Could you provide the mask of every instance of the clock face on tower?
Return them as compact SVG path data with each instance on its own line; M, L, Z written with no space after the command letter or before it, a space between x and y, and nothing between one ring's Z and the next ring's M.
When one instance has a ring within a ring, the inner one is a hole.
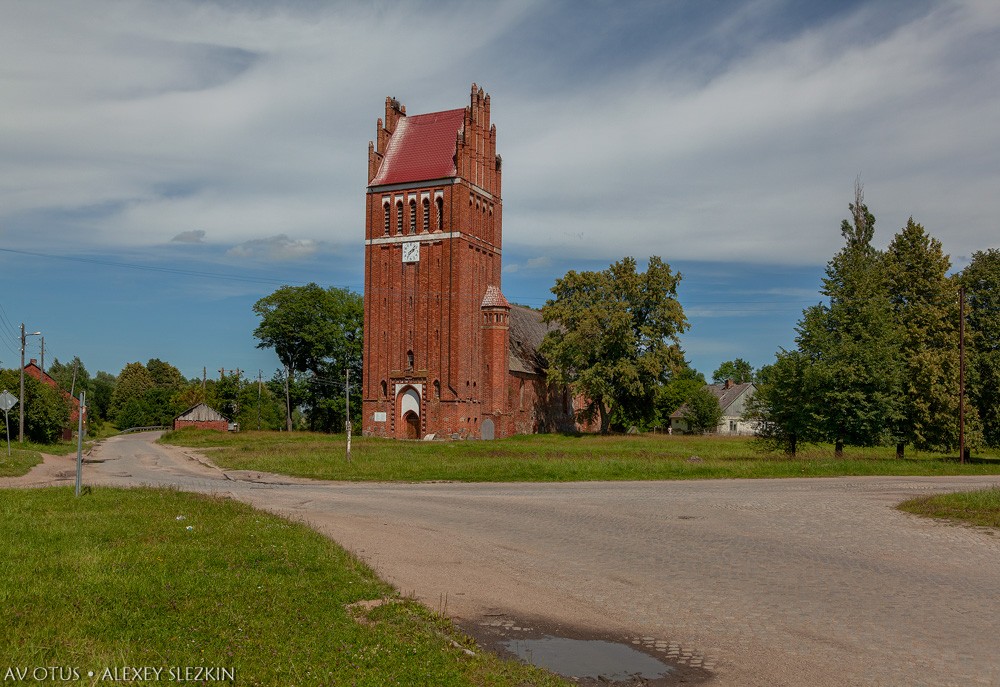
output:
M416 241L404 242L402 245L402 262L407 263L414 263L419 261L420 255L420 243Z

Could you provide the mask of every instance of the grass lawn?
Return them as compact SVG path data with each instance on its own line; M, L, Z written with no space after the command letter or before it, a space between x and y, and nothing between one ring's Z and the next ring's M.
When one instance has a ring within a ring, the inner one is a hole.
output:
M35 444L31 442L18 443L12 442L10 446L12 455L8 458L6 439L1 439L0 444L0 477L14 477L26 474L33 467L42 461L41 453L45 453L53 455L68 455L77 451L77 444L75 440L71 442L59 442L52 444ZM85 442L84 450L89 449L89 444Z
M988 489L922 497L906 501L898 506L901 510L920 515L957 521L979 526L1000 528L1000 488L995 487Z
M625 436L601 436L529 435L493 441L402 441L357 437L353 442L351 463L345 460L345 436L309 433L247 432L233 434L188 429L164 434L162 442L203 449L216 464L226 469L256 470L312 478L357 481L565 481L796 477L860 475L929 475L1000 474L1000 458L978 456L972 464L960 465L956 459L934 454L910 452L904 460L896 460L893 447L847 450L843 459L834 459L831 446L804 450L793 460L780 453L759 452L750 438L651 435Z
M401 599L368 568L328 540L308 528L231 501L166 490L96 488L75 499L71 488L24 490L0 490L0 513L4 552L0 559L0 626L4 627L0 666L27 668L30 682L35 668L57 667L60 672L40 681L53 684L77 673L84 685L107 682L105 669L140 668L161 669L160 681L176 681L186 669L213 668L210 676L241 685L568 685L543 671L480 652L471 657L454 643L471 644L444 620L414 602ZM357 601L386 598L394 600L370 610L349 607Z

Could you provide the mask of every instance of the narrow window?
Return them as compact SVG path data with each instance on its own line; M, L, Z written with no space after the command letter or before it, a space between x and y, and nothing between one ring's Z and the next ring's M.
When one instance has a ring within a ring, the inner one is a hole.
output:
M397 201L396 208L396 212L397 216L396 221L396 233L398 234L402 233L403 229L403 205L401 200Z
M422 231L426 232L430 230L430 204L429 199L425 197L422 202L423 208L423 220Z
M381 391L382 397L384 400L387 396L387 383L384 379L381 382Z
M391 217L390 207L389 203L385 203L383 207L384 211L384 235L389 235L390 231Z
M410 223L409 234L416 234L416 225L417 221L416 212L416 200L411 199L409 203Z
M443 198L441 197L436 198L437 214L437 230L442 232L443 228Z
M414 354L412 350L408 350L407 353L407 369L411 371L414 367Z
M434 380L433 384L434 390L434 394L435 398L440 398L440 389L441 389L439 380Z

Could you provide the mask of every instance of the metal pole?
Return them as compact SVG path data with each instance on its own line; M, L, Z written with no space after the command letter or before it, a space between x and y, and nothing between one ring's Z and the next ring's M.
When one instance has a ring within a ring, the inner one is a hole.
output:
M83 419L86 407L86 392L81 390L79 398L78 429L78 447L76 471L76 478L75 493L76 497L80 497L82 478L82 447L84 436L84 426Z
M290 367L286 365L285 385L286 397L286 417L287 431L292 432L292 424L290 400L289 383Z
M960 427L959 440L960 463L964 465L965 451L965 437L964 406L965 388L964 384L965 358L964 332L965 328L965 290L964 286L960 286L959 292L960 304L960 328L959 353L960 357L959 402L959 423Z
M350 370L348 366L346 373L346 381L345 385L346 399L346 427L347 445L346 454L347 462L351 462L351 433L350 410L350 394L349 390L350 380Z
M41 345L40 364L40 368L43 374L45 371L45 347L44 336L41 336Z
M9 422L9 413L6 409L5 411L6 431L6 435L8 447L8 457L12 456L11 455L10 439Z
M258 374L258 401L257 426L258 432L261 428L261 406L262 384L262 370L259 369Z

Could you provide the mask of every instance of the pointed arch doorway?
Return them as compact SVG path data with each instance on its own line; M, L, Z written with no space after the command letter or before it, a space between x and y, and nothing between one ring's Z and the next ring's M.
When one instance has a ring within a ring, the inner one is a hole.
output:
M421 389L411 385L405 385L398 389L396 398L397 416L396 438L413 439L419 439L421 435Z

